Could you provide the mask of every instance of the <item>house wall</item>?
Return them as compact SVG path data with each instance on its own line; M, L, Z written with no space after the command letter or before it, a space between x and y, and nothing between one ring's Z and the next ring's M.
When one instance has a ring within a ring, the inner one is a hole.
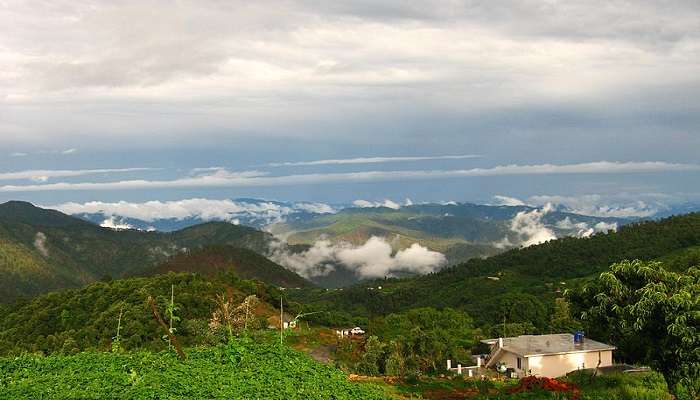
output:
M520 357L517 355L508 351L503 351L498 361L505 363L507 367L515 369L519 377L526 376L528 369L527 358L524 357ZM521 360L521 369L517 369L517 360L519 357Z
M575 353L556 355L536 356L528 358L527 367L532 375L551 377L558 377L579 369L594 368L597 366L603 367L612 365L612 350L581 353ZM598 365L599 359L601 364Z

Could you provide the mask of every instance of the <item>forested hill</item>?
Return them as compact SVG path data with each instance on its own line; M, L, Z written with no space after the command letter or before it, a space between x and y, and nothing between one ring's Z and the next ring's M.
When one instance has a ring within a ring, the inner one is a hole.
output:
M582 279L605 270L612 263L626 259L656 259L700 245L700 213L694 213L651 222L644 222L624 226L618 231L585 238L565 238L526 248L513 250L485 259L474 259L433 274L412 278L375 281L337 291L304 290L294 292L295 300L329 311L333 318L371 317L423 306L460 308L465 310L480 323L495 323L503 320L505 308L509 321L542 321L548 310L541 307L551 307L551 300ZM518 315L519 310L532 309L535 315ZM700 264L700 260L693 258L683 262ZM677 268L688 268L685 264Z
M213 245L228 245L260 252L266 251L271 235L251 228L220 222L213 222L191 227L172 233L147 232L130 230L117 231L98 226L53 210L45 210L24 202L9 202L0 205L0 302L10 302L21 296L30 296L56 289L78 287L107 277L118 278L128 275L139 275L183 252ZM268 262L262 268L270 268Z
M191 251L183 252L172 257L164 263L142 273L142 275L154 275L172 272L192 272L212 277L230 270L243 279L257 279L273 285L285 287L314 287L312 283L293 272L275 263L263 256L251 250L239 247L223 245L214 245Z

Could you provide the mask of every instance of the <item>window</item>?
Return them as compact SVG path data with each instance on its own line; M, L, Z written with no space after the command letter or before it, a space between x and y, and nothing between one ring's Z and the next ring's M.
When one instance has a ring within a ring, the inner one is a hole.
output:
M518 356L517 361L517 367L518 369L522 369L521 357L520 359Z

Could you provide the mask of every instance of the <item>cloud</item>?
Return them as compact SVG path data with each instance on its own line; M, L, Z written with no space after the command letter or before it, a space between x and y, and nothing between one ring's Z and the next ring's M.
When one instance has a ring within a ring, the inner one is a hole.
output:
M455 160L477 158L484 157L480 155L443 155L441 156L430 156L386 157L367 157L343 159L331 159L310 161L270 163L266 166L276 167L289 166L307 166L330 165L363 164L385 163L415 161L440 160Z
M149 223L159 219L174 219L181 220L189 218L199 218L206 221L212 220L231 221L239 221L244 217L260 219L266 224L283 221L286 216L299 211L321 213L332 213L336 211L333 207L322 203L292 203L288 205L275 202L263 201L248 201L220 200L195 198L175 201L152 201L137 203L123 201L111 203L106 202L68 203L44 207L58 210L67 214L100 213L109 216L140 219Z
M521 206L526 205L524 202L516 198L500 195L494 195L493 198L497 201L497 205L510 206Z
M397 131L386 142L419 129L424 131L411 143L427 143L430 136L443 143L457 133L466 139L458 144L488 141L489 135L500 144L508 131L512 151L525 142L560 147L571 139L597 145L602 137L588 126L570 130L558 140L551 140L559 125L533 135L526 123L513 123L513 110L525 103L524 118L555 125L562 120L561 103L571 104L577 120L590 118L595 124L618 125L624 108L636 109L629 121L606 132L618 143L645 146L675 135L692 135L696 122L698 50L698 8L693 1L652 2L552 1L402 2L385 0L323 4L307 1L263 2L221 2L211 6L189 0L173 5L155 2L102 2L85 4L59 0L39 14L31 2L15 1L0 10L4 41L0 53L0 99L4 112L1 142L80 142L88 132L102 132L90 147L104 146L104 141L133 149L135 138L139 144L161 147L164 138L185 138L183 144L203 143L202 135L229 137L234 125L251 138L267 131L287 138L344 137L348 132L376 139ZM489 114L504 121L479 135L464 125ZM665 95L651 98L643 93L661 88ZM418 113L429 115L418 125L410 124ZM648 127L657 141L645 136L638 128ZM654 123L675 121L660 131ZM673 147L683 152L684 144Z
M319 240L308 250L302 253L293 254L286 250L284 246L279 244L272 248L271 259L307 278L326 275L334 270L336 264L341 264L352 271L361 278L379 278L387 276L393 276L397 273L406 272L424 274L436 271L446 263L445 255L430 250L416 243L412 244L409 248L397 251L394 255L391 245L383 238L373 236L362 245L354 246L348 243L333 244L328 240Z
M49 257L49 251L47 247L46 246L47 236L42 232L37 232L33 244L36 250L40 252L44 257Z
M517 242L519 246L526 247L556 239L556 236L552 230L544 225L542 218L554 209L550 205L547 205L541 209L529 211L524 211L518 212L511 222L510 230L516 234Z
M401 205L391 200L387 199L382 202L373 202L365 200L360 199L353 201L353 205L360 208L375 208L384 207L396 210L401 208Z
M135 229L133 226L119 219L112 215L111 217L104 220L99 226L115 230L124 230Z
M602 221L597 223L592 226L585 222L573 222L570 217L566 217L566 218L557 222L555 226L559 229L570 231L573 236L581 238L589 237L598 232L618 231L618 224L614 222L608 222Z
M641 193L631 194L620 193L611 195L592 194L577 196L545 195L531 196L528 201L534 204L545 204L549 203L564 207L568 211L578 214L599 217L634 218L641 218L650 217L662 210L668 208L668 202L680 202L667 194L646 194Z
M72 170L29 170L13 172L0 172L0 180L32 180L36 182L45 182L52 178L76 177L80 176L100 174L110 174L115 173L138 172L155 170L152 168L123 168L119 169L94 169Z
M323 173L271 176L264 172L254 171L232 172L225 170L218 170L214 173L168 180L134 180L110 182L55 183L39 185L10 185L0 186L0 192L64 191L69 190L118 190L141 189L193 188L214 187L252 187L302 185L341 182L365 182L472 177L538 175L595 174L629 174L700 171L700 165L654 161L636 162L617 162L601 161L575 164L501 165L489 168L476 168L464 170L417 170ZM23 173L27 177L42 175L33 171L33 174ZM13 176L9 174L0 174L0 180L4 175Z
M77 153L78 150L75 148L70 148L63 150L40 150L32 153L26 152L15 152L10 154L11 157L26 157L32 155L58 154L63 155L68 155Z

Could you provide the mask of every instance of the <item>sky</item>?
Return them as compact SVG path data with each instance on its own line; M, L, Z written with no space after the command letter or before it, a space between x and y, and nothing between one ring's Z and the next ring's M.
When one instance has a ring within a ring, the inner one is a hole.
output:
M397 201L430 202L457 201L542 204L552 201L586 207L642 210L655 205L700 201L700 2L689 1L490 1L254 1L0 1L0 201L18 199L43 204L96 201L133 202L252 197L282 200L336 203Z

